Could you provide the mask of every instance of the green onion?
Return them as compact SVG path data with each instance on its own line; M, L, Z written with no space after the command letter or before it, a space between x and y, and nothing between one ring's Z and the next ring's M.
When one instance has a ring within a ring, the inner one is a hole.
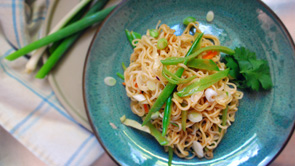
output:
M191 84L184 88L180 91L176 93L178 96L183 97L191 95L196 92L201 91L209 87L217 82L222 79L226 77L227 77L228 73L229 73L229 69L225 69L227 70L220 71L214 74L204 77L197 81Z
M57 49L57 48L61 43L63 40L59 40L61 41L57 41L52 44L48 50L50 55L51 54Z
M167 100L165 110L164 109L163 123L162 121L163 125L162 136L165 136L167 134L168 128L170 121L171 114L172 104L172 100L173 96L171 95L170 95Z
M125 33L128 40L132 47L134 48L136 47L132 44L133 38L130 32L126 29L125 28Z
M227 105L226 109L223 110L222 117L222 126L225 126L226 125L227 117L228 107Z
M201 48L189 56L187 57L171 57L164 59L166 60L161 60L161 63L164 65L177 65L178 63L182 63L186 61L189 61L193 59L199 55L203 52L208 51L219 51L225 53L229 55L233 55L235 53L234 50L231 49L227 47L221 46L210 46L202 48Z
M173 125L177 127L179 127L178 124L174 123L170 123Z
M168 44L168 42L166 38L162 38L158 40L157 44L157 48L161 50L166 48Z
M173 92L176 86L176 84L168 83L162 91L157 99L146 116L146 117L144 120L142 125L144 125L148 122L150 121L152 113L159 111L168 98ZM198 44L202 38L203 34L202 32L195 40L191 47L187 53L186 56L189 56ZM176 71L176 74L179 78L183 74L184 68L180 68ZM184 62L185 64L186 66L186 62Z
M214 12L213 11L209 11L206 16L207 23L208 22L212 22L214 18Z
M169 153L168 162L168 166L171 166L173 157L173 148L169 146L168 149L168 155Z
M123 61L122 63L122 67L125 72L126 69L126 67Z
M186 127L187 115L187 111L183 111L181 112L181 116L182 120L181 118L182 123L182 127L183 131L186 131Z
M118 72L115 74L122 79L124 80L124 75Z
M60 22L48 33L51 34L61 29L67 25L71 22L76 18L79 18L84 14L85 8L91 1L92 0L82 0L82 1L78 3L75 7L62 18ZM35 51L31 56L31 57L27 63L26 66L26 70L24 70L28 73L30 73L35 70L39 61L47 47L48 46L44 46Z
M36 75L36 78L40 78L41 79L45 77L56 64L58 61L64 54L74 43L74 42L78 40L78 38L83 34L81 33L77 33L73 35L68 37L61 42L57 48L56 48L48 59L38 72ZM86 13L85 17L86 17L90 16L95 13L99 10L105 5L107 1L105 0L99 0L101 1L97 1L90 10ZM74 21L76 21L75 19Z
M141 39L141 34L138 33L133 31L132 30L131 34L133 38L133 40L136 39Z
M193 51L194 52L195 52L201 48L202 40L202 38L196 47ZM200 35L199 34L197 31L196 34L194 36Z
M131 33L133 40L137 39L141 39L141 34L140 34L136 32L134 32L132 31ZM136 40L135 45L137 42Z
M167 79L169 83L175 84L179 85L177 84L183 84L188 82L194 79L195 78L197 77L195 76L193 76L186 79L179 78L179 77L169 71L166 67L167 66L164 66L162 71L162 75ZM167 77L169 76L172 78Z
M199 69L210 70L219 71L219 69L217 65L213 60L209 59L192 59L192 60L188 62L187 66L191 68Z
M20 49L6 57L7 60L14 60L38 48L42 47L51 43L62 39L82 30L90 26L95 23L102 21L114 8L115 7L110 7L105 9L104 9L90 16L84 18L60 30L52 34L38 40Z
M127 126L140 130L147 133L151 134L150 130L148 126L141 126L141 124L136 121L131 119L127 119L125 115L123 115L120 119L121 123Z
M190 17L186 17L183 21L183 24L186 25L187 25L192 22L195 22L196 20L196 18L189 16Z
M157 38L159 34L158 30L154 29L150 29L149 32L150 36L151 36L155 38Z
M155 139L156 137L156 139L160 144L161 145L167 145L169 143L165 137L161 135L161 133L153 126L151 122L147 122L146 125L147 126L149 127L151 134Z
M104 81L106 85L110 86L114 86L116 83L116 79L112 77L105 77Z

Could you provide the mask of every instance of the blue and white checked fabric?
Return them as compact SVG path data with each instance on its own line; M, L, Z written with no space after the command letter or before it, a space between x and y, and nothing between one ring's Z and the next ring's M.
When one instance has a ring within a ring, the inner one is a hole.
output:
M94 135L79 124L71 117L67 113L58 101L49 84L47 79L41 80L34 78L35 73L27 74L23 70L28 59L23 57L11 62L3 58L16 50L14 48L21 47L42 36L48 8L55 0L1 0L0 3L0 96L0 125L13 135L14 137L45 163L49 165L89 165L93 162L104 152Z

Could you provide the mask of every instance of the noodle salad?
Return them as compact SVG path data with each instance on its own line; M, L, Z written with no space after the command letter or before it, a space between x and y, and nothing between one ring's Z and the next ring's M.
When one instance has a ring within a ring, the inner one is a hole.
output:
M146 34L142 36L135 32L130 32L126 29L126 35L134 49L130 57L130 64L127 68L123 63L124 71L124 75L119 75L124 81L127 96L131 99L131 108L132 112L142 118L143 122L142 124L123 116L120 121L127 126L133 127L151 134L169 153L169 163L171 163L173 153L181 158L190 159L196 157L209 159L213 157L213 152L222 139L228 128L235 120L235 114L238 110L239 100L243 98L243 93L237 87L251 87L247 81L249 76L244 71L237 53L250 55L249 51L244 48L240 48L233 50L224 46L220 46L220 42L216 36L208 34L203 34L199 28L199 23L192 19L192 21L188 22L185 31L179 36L174 35L175 31L165 24L158 23L155 29L147 30ZM259 86L265 89L271 88L272 84L269 76L270 83L264 84L257 78ZM225 53L227 57L224 62L221 53ZM266 62L253 57L251 57L257 61ZM267 68L263 74L269 75ZM191 33L193 28L194 33Z

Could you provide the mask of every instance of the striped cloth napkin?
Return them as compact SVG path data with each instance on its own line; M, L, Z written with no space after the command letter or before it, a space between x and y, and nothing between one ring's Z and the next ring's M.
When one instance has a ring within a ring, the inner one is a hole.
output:
M71 117L68 114L58 101L54 93L49 84L47 79L41 80L33 78L36 73L28 74L24 73L24 67L28 59L23 57L11 62L4 59L4 57L15 51L15 48L19 48L43 36L44 27L49 7L54 3L54 0L1 0L0 3L0 94L0 125L41 160L48 165L89 165L95 161L104 152L100 145L93 134L78 123Z

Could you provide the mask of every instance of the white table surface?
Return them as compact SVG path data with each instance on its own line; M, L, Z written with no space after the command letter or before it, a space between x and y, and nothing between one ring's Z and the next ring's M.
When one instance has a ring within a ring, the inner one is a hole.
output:
M46 165L36 157L25 147L21 144L0 126L0 166L4 165L7 166L41 166ZM278 15L289 31L293 39L295 40L295 0L261 0L264 2ZM270 166L295 166L295 134L293 134L290 140L287 145L279 156L274 160ZM116 164L106 155L103 155L102 157L93 163L93 165L97 165L112 166Z

